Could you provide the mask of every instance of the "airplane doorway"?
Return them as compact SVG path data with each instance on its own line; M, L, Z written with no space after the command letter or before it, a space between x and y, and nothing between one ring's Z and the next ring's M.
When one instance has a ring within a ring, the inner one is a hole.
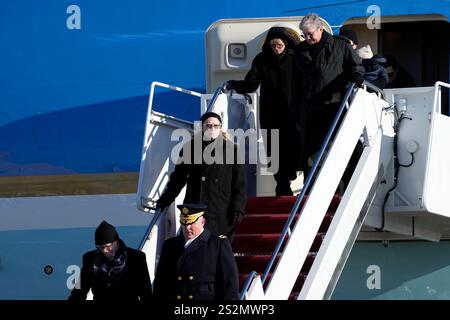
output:
M356 18L348 20L343 24L357 33L359 41L359 46L370 44L374 53L378 53L385 56L390 55L395 57L399 65L406 69L414 80L416 86L434 86L436 81L441 81L449 83L449 77L450 67L449 63L450 55L449 51L450 33L449 23L445 17L436 15L428 15L424 16L410 16L382 17L381 29L377 30L371 30L366 27L365 22L362 18ZM443 90L442 105L442 113L449 116L449 105L448 90Z

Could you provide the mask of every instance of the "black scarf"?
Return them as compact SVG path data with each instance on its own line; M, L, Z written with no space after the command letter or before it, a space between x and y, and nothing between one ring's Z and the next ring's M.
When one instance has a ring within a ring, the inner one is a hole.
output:
M93 266L95 274L104 275L118 274L118 273L122 272L126 264L127 256L127 252L126 247L119 242L119 246L112 260L109 260L98 250L97 255L94 261L94 265Z
M310 54L313 61L314 61L320 52L323 47L324 44L329 35L326 31L323 31L320 41L311 45L309 45L308 50Z

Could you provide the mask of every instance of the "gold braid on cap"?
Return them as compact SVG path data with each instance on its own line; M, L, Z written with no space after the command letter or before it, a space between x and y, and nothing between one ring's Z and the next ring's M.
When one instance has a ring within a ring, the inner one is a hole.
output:
M202 211L197 213L188 215L182 214L180 216L180 223L184 225L188 225L193 223L197 221L196 220L204 214L204 211Z

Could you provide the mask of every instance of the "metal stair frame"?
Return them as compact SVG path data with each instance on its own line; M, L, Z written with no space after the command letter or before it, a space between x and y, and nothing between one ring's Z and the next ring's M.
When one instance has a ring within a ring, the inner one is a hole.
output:
M300 293L297 299L330 299L337 282L363 223L374 195L376 187L380 182L388 165L391 161L392 155L393 132L389 130L390 124L389 117L383 117L387 122L381 121L379 129L375 132L371 132L368 136L375 135L369 141L359 161L332 221ZM377 123L377 120L372 113L372 120L366 119L371 123ZM355 123L348 114L349 124ZM383 129L383 122L387 126Z
M283 300L288 299L322 221L336 189L358 140L364 129L367 146L373 146L364 152L357 170L362 171L364 166L363 161L371 161L378 164L379 154L369 149L376 150L376 146L381 144L381 132L384 128L381 123L391 117L387 117L382 107L387 107L389 104L375 95L362 90L358 89L349 109L324 162L307 200L291 233L282 255L274 271L264 294L254 291L245 293L246 299L255 299ZM345 207L353 202L360 208L356 212L354 220L346 224L351 226L349 234L340 240L341 253L339 253L334 265L338 264L356 221L363 206L373 182L378 175L378 165L375 170L369 169L374 179L368 183L368 189L365 196L356 197L363 199L357 203L354 196L350 196L352 185L348 188L347 197L337 210L341 210L338 216L345 212ZM324 294L337 267L333 267L333 272L329 275L327 284L320 299L324 298ZM387 131L388 135L392 132L391 127L392 121L387 121ZM335 224L340 224L339 217L332 228L337 229ZM353 177L353 189L357 182ZM261 286L249 285L255 289ZM317 258L316 267L321 258ZM313 279L315 271L311 270ZM257 277L252 281L258 281ZM326 249L322 249L322 254Z

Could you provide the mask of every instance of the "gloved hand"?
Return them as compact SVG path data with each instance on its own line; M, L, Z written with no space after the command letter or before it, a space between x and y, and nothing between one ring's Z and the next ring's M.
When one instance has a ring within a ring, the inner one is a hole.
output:
M239 211L235 211L234 223L235 227L238 223L241 223L244 218L244 213Z
M162 199L159 199L156 203L156 209L160 209L163 210L167 205L160 200Z
M226 90L231 91L231 90L235 90L238 82L237 80L228 80L226 83Z
M356 77L355 77L354 81L356 86L360 88L364 87L363 86L363 83L365 79L364 80L364 76L358 76Z

